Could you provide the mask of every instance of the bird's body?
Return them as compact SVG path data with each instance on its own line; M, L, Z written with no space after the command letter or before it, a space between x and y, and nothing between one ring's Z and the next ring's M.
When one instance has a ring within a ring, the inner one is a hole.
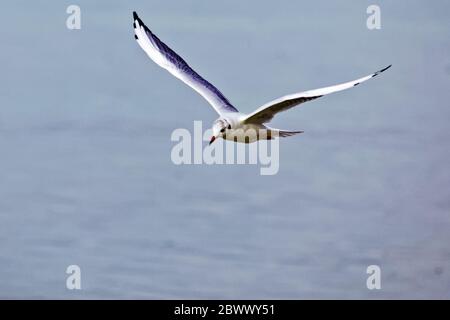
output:
M304 132L302 131L288 131L271 128L263 124L257 123L247 123L246 120L250 115L239 112L235 113L225 113L213 122L215 123L219 123L218 128L226 128L221 137L226 140L244 143L251 143L260 140L268 140L273 139L276 137L284 137Z
M246 143L251 143L256 141L262 139L262 134L263 130L267 130L266 139L272 139L271 131L267 127L262 124L246 124L243 120L246 116L245 114L240 113L236 114L229 114L222 117L217 120L224 120L232 124L230 129L226 128L224 133L222 136L223 139L237 142Z
M390 67L390 66L360 79L332 86L287 95L269 102L249 114L239 112L220 91L196 72L177 54L152 33L137 15L133 12L135 39L141 47L154 62L191 87L207 100L220 116L213 122L211 143L219 137L236 142L250 143L262 139L270 139L291 136L304 131L290 131L271 128L266 125L276 114L308 101L313 100L328 94L351 88L376 76Z

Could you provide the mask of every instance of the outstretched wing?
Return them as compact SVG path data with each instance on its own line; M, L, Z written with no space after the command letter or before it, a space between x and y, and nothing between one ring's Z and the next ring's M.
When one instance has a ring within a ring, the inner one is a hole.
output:
M278 113L289 109L295 106L308 101L313 100L328 94L351 88L378 75L392 66L390 65L383 69L365 77L352 81L341 84L313 90L306 91L289 95L287 95L267 103L256 110L245 118L245 123L256 123L260 124L268 122Z
M133 12L135 39L141 47L153 61L192 88L205 98L214 108L219 115L228 112L239 112L219 90L193 70L184 60L165 44L155 35L148 28L142 21L135 12Z

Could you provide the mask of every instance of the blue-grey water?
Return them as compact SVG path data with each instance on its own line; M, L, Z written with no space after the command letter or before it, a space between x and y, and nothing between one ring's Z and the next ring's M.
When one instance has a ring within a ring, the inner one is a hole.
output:
M81 9L81 30L66 29L67 8L73 1L11 1L0 4L1 69L0 76L0 298L364 298L450 298L450 26L448 1L375 1L381 8L381 30L368 30L366 9L373 1L238 1L163 1L109 2L76 1ZM153 63L133 40L132 11L136 10L149 27L245 113L270 100L286 94L352 80L392 63L393 67L380 76L356 88L309 102L276 117L274 127L305 130L305 134L280 141L280 169L276 176L261 176L257 165L174 165L170 159L172 131L177 128L192 129L194 120L202 120L206 128L217 116L202 97ZM381 290L366 289L366 267L375 264L381 267ZM75 264L81 268L81 290L66 289L66 267Z

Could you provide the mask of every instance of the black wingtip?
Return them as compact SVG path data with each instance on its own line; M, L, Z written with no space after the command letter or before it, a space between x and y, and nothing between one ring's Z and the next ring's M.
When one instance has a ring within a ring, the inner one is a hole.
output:
M392 64L374 73L372 77L374 77L383 72L389 69L390 67L391 69Z
M390 67L391 69L392 64L379 71L379 73L383 72L389 69Z
M136 12L134 10L133 13L133 18L134 20L138 20L139 18Z

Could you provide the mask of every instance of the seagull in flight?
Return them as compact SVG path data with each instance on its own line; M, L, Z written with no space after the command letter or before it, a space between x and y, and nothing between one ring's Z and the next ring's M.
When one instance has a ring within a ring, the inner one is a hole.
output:
M212 135L209 145L219 138L239 142L250 143L262 139L268 140L277 137L286 137L304 132L302 131L291 131L272 128L265 125L278 113L287 110L305 102L319 98L325 95L354 87L378 75L391 67L391 65L369 75L356 80L332 86L290 94L266 103L249 114L239 112L219 90L190 67L183 58L182 58L158 38L143 22L134 11L133 13L133 24L136 41L139 45L153 61L189 86L206 99L219 115L219 118L214 121L212 127ZM257 134L248 134L250 131Z

